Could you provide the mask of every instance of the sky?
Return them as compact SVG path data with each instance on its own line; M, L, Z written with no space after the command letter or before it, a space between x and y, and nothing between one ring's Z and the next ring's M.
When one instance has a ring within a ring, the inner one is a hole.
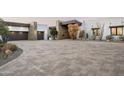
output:
M81 22L86 21L90 21L90 22L94 21L98 21L99 22L100 21L111 20L109 21L114 20L124 20L124 17L2 17L3 20L13 22L17 22L28 23L36 21L37 22L41 24L45 24L49 26L55 26L56 24L56 20L60 20L64 21L71 20L75 20L75 19Z

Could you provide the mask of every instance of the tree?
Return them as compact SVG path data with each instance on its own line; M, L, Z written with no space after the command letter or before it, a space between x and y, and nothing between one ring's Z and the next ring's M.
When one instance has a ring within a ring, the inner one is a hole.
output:
M0 36L2 36L2 41L3 43L7 43L8 39L8 37L9 33L10 33L8 28L5 24L5 23L1 18L0 20Z
M55 29L51 29L50 32L51 35L53 39L54 41L55 39L56 38L58 33Z

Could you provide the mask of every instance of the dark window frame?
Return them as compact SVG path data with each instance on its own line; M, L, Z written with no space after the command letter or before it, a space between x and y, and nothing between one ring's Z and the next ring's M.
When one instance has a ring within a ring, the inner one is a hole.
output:
M111 27L110 30L112 36L122 36L123 34L123 26L117 26L115 27ZM117 28L122 28L122 34L118 34L118 32ZM116 34L113 34L112 32L112 28L115 28L116 30Z
M100 32L99 29L101 28L92 28L93 34L93 35L98 36L100 36ZM95 32L95 30L96 30L96 31Z

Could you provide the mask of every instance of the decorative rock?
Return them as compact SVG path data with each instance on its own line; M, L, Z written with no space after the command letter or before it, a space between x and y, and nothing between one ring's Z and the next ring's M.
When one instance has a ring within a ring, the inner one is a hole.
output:
M12 51L8 49L6 51L5 49L5 54L8 55L12 54Z
M75 38L76 40L77 32L79 29L79 28L78 24L68 24L68 30L70 38L74 40Z
M2 48L2 51L5 52L6 50L10 50L13 51L17 49L17 46L13 44L9 43L5 44L4 45Z
M1 34L0 36L0 41L3 41Z

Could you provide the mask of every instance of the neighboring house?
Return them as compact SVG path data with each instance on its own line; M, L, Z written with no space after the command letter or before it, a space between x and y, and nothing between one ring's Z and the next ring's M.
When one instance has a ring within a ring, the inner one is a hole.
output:
M75 20L63 21L57 20L56 22L56 26L55 26L57 31L59 32L58 37L58 39L65 39L70 38L68 34L69 34L68 31L68 25L71 24L78 24L79 30L78 28L79 32L81 30L85 31L85 36L84 38L88 35L89 40L99 40L101 37L101 40L106 40L106 36L108 35L112 35L114 40L118 40L120 38L118 37L124 35L124 19L120 20L116 19L112 18L114 19L105 18L107 19L102 20L104 19L100 20L83 20L82 22Z
M9 36L9 40L47 40L48 38L48 33L47 35L48 30L48 26L43 24L37 24L37 22L35 22L28 24L24 23L10 22L5 22L8 27L10 32L11 32Z
M118 40L120 36L124 35L124 23L123 25L124 19L121 19L119 20L115 18L110 19L112 18L108 19L110 18L103 18L105 19L98 20L94 20L90 21L90 20L87 21L86 19L85 23L84 27L85 25L85 33L88 33L89 37L89 39L92 39L90 40L94 39L94 35L95 36L95 40L99 39L102 35L102 40L106 40L106 36L108 35L112 35L113 39L114 40ZM83 29L83 26L82 27Z

